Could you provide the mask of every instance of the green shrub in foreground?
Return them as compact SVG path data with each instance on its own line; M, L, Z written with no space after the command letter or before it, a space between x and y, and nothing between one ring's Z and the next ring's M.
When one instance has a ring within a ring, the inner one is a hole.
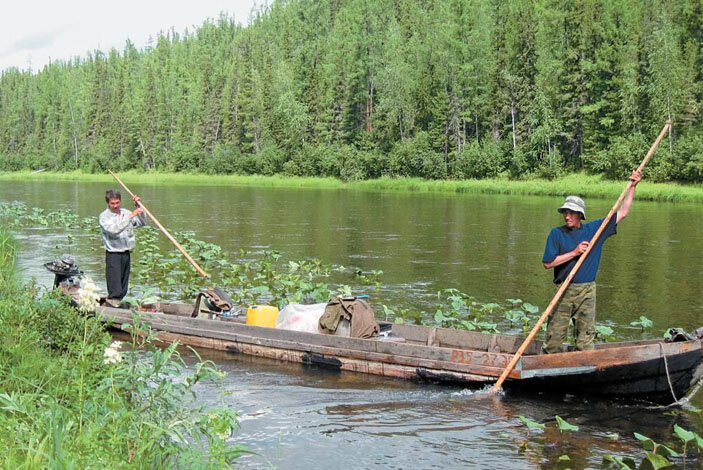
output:
M129 347L119 351L98 319L80 314L68 304L68 300L55 292L47 293L37 300L38 290L34 285L22 285L12 274L14 263L14 244L6 232L0 231L0 466L6 468L220 468L229 466L245 449L227 442L237 425L235 412L227 409L206 410L195 404L193 388L199 381L222 378L221 374L208 363L200 363L187 371L175 345L162 350L152 345L153 333L136 318Z

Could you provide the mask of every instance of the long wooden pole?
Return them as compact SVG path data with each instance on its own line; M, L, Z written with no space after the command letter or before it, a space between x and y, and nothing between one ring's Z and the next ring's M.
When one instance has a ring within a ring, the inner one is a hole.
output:
M164 234L175 246L193 266L203 277L208 277L208 275L192 258L166 229L153 215L145 206L141 201L140 206L144 211ZM109 172L124 189L133 197L135 196L125 184L110 170L108 170Z
M592 249L600 236L617 210L623 199L634 184L633 180L629 182L592 238L586 250L580 257L567 277L562 283L556 294L543 313L527 337L517 351L497 381L489 392L491 395L497 393L505 380L512 371L520 358L528 346L532 341L561 298ZM667 120L656 140L639 166L637 170L641 172L647 163L672 124L672 120Z

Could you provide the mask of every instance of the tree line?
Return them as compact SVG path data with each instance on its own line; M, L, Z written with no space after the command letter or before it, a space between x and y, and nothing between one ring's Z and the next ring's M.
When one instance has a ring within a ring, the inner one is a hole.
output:
M512 177L552 177L566 172L585 170L616 179L630 174L668 118L674 119L674 128L648 169L650 179L703 182L703 140L699 110L703 91L703 6L699 0L341 0L278 0L257 12L248 27L223 14L188 32L162 31L142 50L127 40L123 50L94 51L85 57L56 61L37 71L9 68L0 74L0 169L82 169L100 173L107 168L222 173L306 175L361 179L387 175L432 178L480 178L507 174Z

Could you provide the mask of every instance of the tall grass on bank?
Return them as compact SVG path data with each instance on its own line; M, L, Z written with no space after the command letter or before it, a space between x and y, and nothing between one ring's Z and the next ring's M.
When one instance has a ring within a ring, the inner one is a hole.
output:
M144 173L131 171L120 174L121 179L129 184L236 186L331 189L354 189L358 190L445 193L495 194L555 196L576 194L589 198L600 198L613 199L619 196L628 181L609 181L602 177L582 173L572 174L550 180L541 179L515 180L504 178L493 178L477 180L427 180L416 178L385 178L357 181L343 181L331 178L247 175L218 175L150 172ZM638 187L636 199L669 202L703 202L703 186L671 183L652 183L647 181L645 172L645 179ZM110 185L117 185L109 174L104 175L75 172L22 172L0 172L0 181L60 181L103 182Z
M56 291L41 294L34 284L23 285L13 274L15 245L8 231L0 229L0 468L221 468L230 465L245 449L227 442L236 427L236 413L226 409L204 410L194 402L194 387L199 381L222 376L209 363L201 363L187 370L174 345L164 350L152 346L152 333L137 321L131 345L123 351L113 342L99 319L81 314L69 305L66 297Z

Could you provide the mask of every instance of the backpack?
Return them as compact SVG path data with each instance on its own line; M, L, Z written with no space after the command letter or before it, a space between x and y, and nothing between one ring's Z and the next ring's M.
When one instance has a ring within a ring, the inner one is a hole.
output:
M324 333L331 334L336 332L341 321L345 320L350 322L350 336L357 338L369 338L378 336L380 329L380 325L376 322L374 313L369 304L364 300L353 297L343 297L339 296L330 300L325 307L325 313L320 317L319 324L320 330Z

